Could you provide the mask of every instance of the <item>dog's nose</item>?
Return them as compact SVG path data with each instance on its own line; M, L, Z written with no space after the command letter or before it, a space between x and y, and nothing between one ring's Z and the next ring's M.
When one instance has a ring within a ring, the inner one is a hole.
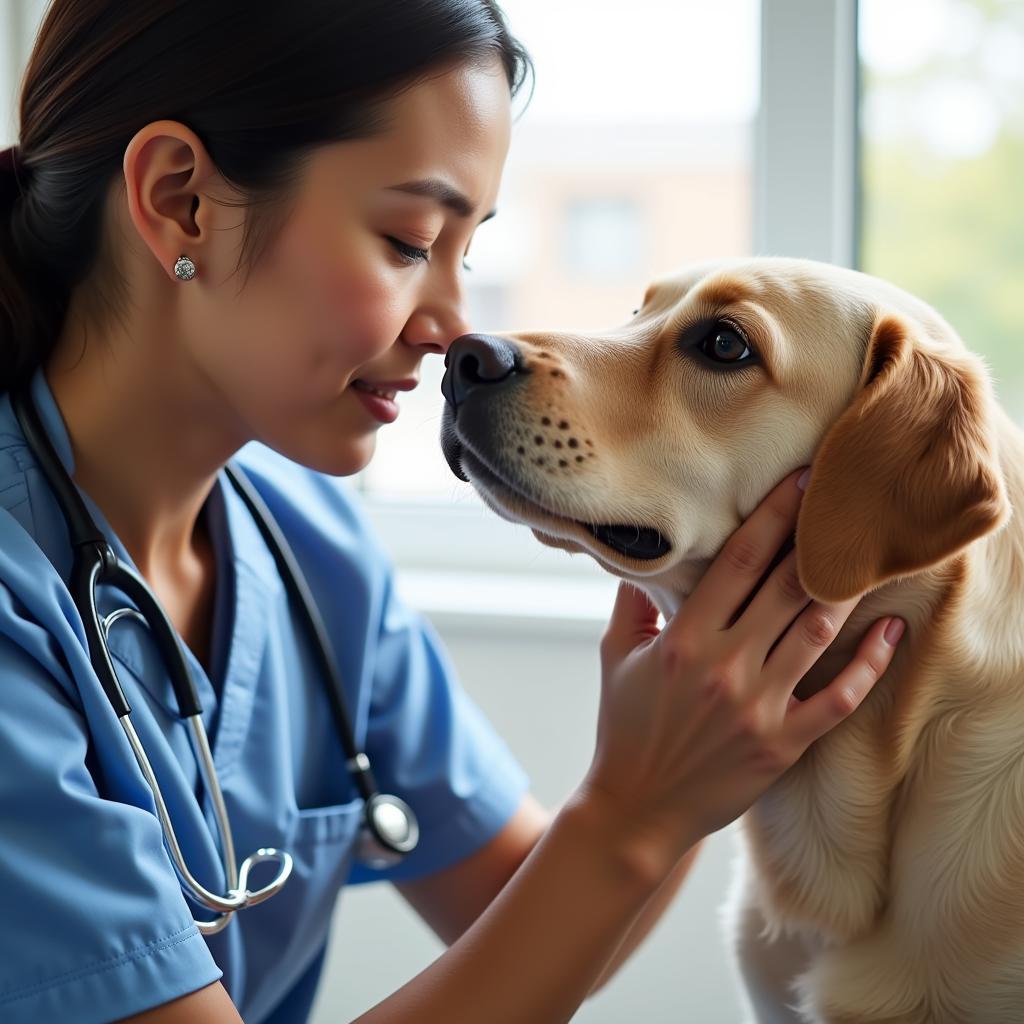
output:
M519 369L518 352L511 343L503 339L483 334L467 334L456 339L448 349L445 359L446 370L442 379L441 390L446 401L455 409L460 405L471 391L484 386L491 386L507 379Z

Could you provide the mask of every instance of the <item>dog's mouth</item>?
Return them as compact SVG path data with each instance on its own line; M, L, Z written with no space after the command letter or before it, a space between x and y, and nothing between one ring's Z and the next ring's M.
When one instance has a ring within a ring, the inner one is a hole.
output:
M672 550L671 542L656 528L630 524L596 523L573 518L554 512L512 483L477 456L460 444L445 452L450 466L459 478L472 483L499 514L522 521L556 540L564 537L565 533L583 531L620 556L633 561L647 563L663 558Z
M599 541L623 556L641 561L649 561L661 558L671 550L671 545L657 529L646 527L612 524L592 524L576 521L585 528Z

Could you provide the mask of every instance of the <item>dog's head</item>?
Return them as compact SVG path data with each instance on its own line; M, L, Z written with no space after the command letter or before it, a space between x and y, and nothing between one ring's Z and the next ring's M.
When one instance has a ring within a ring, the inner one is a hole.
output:
M655 589L685 596L729 535L783 476L803 464L813 465L796 532L799 573L809 595L822 600L841 600L937 564L1004 521L1009 511L990 422L993 398L983 365L935 311L909 294L868 275L806 260L763 258L698 266L653 283L633 319L618 329L586 334L543 332L466 336L453 343L446 360L442 445L453 472L474 484L487 504L505 518L529 524L543 543L588 554L611 572Z

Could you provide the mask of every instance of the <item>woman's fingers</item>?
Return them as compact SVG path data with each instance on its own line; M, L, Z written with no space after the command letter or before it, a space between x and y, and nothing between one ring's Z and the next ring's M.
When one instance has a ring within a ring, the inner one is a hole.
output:
M674 623L684 619L688 627L724 629L760 579L787 538L793 533L803 491L796 486L804 471L799 469L776 486L744 522L730 537L705 573L681 610L665 628L671 630Z
M848 717L860 704L889 665L904 628L903 620L896 618L885 618L875 623L862 640L853 659L828 686L803 702L793 702L786 716L784 730L800 752Z
M621 659L641 643L655 638L660 631L658 626L659 612L644 591L627 581L620 580L610 619L601 642L601 650L604 657Z
M762 620L772 620L772 609L761 608L762 621L755 630L748 626L745 638L754 649L753 663L764 668L777 687L785 691L782 695L784 700L789 697L796 685L817 661L839 633L862 598L858 597L842 602L828 604L809 600L798 616L796 609L781 627L767 629ZM779 641L769 655L769 647L775 640Z
M786 555L759 589L732 628L741 642L745 643L758 666L764 663L772 647L794 620L813 601L802 586L798 573L796 551L792 550ZM827 624L816 619L803 625L812 630L810 639L816 639ZM809 663L800 669L801 676L809 667ZM851 611L857 604L854 600L849 606Z

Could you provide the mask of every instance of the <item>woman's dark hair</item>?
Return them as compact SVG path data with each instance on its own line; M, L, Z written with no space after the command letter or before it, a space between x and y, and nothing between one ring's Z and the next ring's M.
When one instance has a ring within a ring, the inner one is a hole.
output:
M282 221L290 191L314 146L365 137L382 129L385 103L404 88L449 64L501 58L514 96L533 69L527 52L510 33L496 0L111 0L53 0L44 18L21 85L19 146L0 169L0 394L21 381L46 360L63 324L72 291L103 257L103 270L89 296L89 314L115 311L121 301L116 253L102 252L105 200L132 136L147 123L165 118L182 122L200 138L223 177L238 191L248 210L239 265L249 271Z

